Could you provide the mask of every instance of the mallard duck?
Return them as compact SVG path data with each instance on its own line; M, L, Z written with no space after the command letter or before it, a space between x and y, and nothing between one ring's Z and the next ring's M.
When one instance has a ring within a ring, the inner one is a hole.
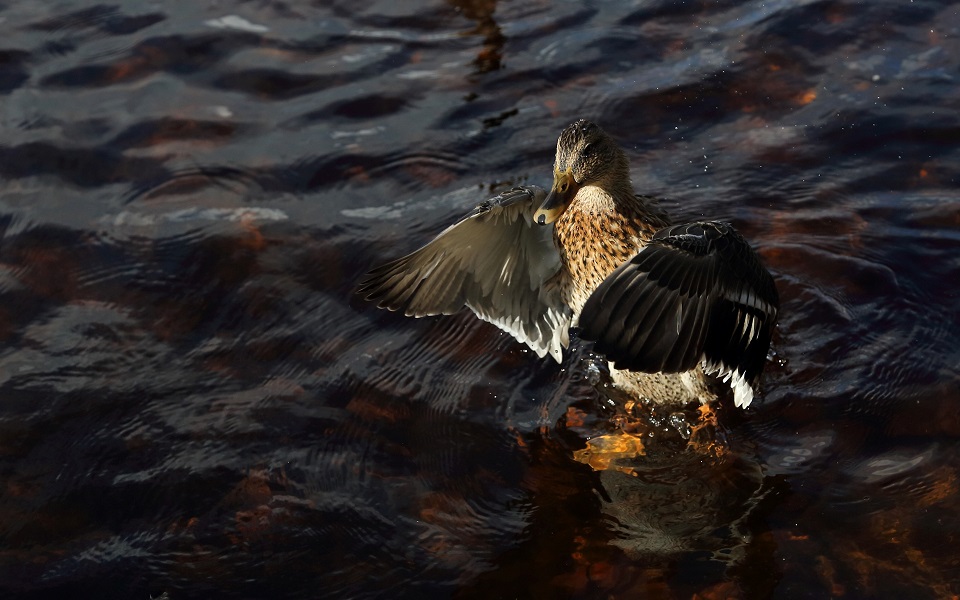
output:
M388 309L416 317L453 313L465 307L515 337L542 357L549 354L560 363L572 326L609 360L613 384L639 399L669 404L716 400L719 380L730 384L737 407L751 404L765 362L779 306L775 283L752 248L730 224L710 220L672 225L654 198L634 195L626 154L608 134L590 121L580 120L564 129L557 142L552 189L547 193L534 185L517 188L486 201L419 250L372 270L360 283L358 293Z

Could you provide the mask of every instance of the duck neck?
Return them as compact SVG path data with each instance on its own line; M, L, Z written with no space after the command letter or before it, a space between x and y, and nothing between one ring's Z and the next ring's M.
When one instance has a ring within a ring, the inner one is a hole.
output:
M632 189L621 186L612 190L594 184L581 187L570 206L556 222L555 235L563 263L572 283L568 303L577 315L587 298L606 276L618 266L635 254L653 232L647 230L643 218L644 205L633 194Z
M571 220L576 214L585 219L612 224L618 233L623 225L635 224L643 230L638 233L647 239L658 227L651 220L651 212L657 212L643 198L636 196L628 178L625 177L608 185L601 183L582 186L567 212Z

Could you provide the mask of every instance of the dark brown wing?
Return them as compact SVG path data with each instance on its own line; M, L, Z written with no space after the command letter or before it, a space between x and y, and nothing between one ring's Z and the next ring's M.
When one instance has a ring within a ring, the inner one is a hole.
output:
M358 293L390 310L401 310L409 317L454 313L466 306L481 318L496 325L530 347L541 357L549 352L559 363L567 345L571 313L562 299L554 279L560 269L560 257L552 238L553 228L534 224L531 217L545 197L545 192L535 185L506 192L477 206L470 214L415 252L374 269L359 283Z
M748 243L729 223L697 222L668 227L658 231L640 252L609 275L589 298L579 318L582 338L596 341L595 349L605 355L617 368L645 372L685 372L702 363L706 370L731 381L737 405L748 405L753 395L753 387L762 372L779 306L778 295L772 278Z

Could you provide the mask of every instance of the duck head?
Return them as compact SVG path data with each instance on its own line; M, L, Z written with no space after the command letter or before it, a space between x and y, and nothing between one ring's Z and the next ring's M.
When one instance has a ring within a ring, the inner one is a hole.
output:
M608 134L592 122L582 119L565 128L558 139L554 169L553 185L551 190L533 217L541 226L555 222L572 203L581 189L587 186L596 186L610 193L621 182L629 183L629 165L624 152Z

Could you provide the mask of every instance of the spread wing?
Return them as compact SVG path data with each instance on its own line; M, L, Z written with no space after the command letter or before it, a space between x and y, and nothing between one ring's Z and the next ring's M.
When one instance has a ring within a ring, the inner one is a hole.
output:
M619 368L645 372L685 372L701 362L707 372L717 374L732 383L736 406L747 406L752 399L754 387L762 372L779 307L778 295L772 278L748 243L729 224L714 222L697 222L660 229L640 252L609 275L589 298L579 318L583 339L596 340L595 350L604 354Z
M560 363L563 348L567 347L571 313L569 308L561 298L558 281L561 262L553 237L553 228L535 224L531 217L546 196L545 191L535 185L506 192L479 205L467 216L441 233L433 240L415 252L374 269L360 283L357 292L386 309L403 311L405 315L417 317L453 313L467 306L480 318L496 325L530 347L541 357L548 352Z

